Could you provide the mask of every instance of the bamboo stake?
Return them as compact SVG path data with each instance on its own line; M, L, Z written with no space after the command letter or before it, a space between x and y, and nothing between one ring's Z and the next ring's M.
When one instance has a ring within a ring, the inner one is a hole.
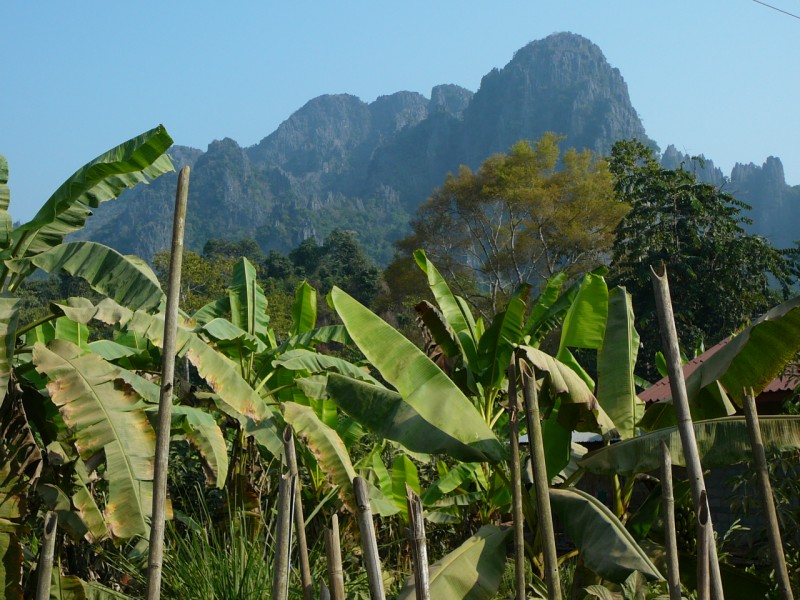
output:
M293 507L295 496L295 490L296 476L288 473L281 476L279 484L278 506L277 511L278 515L273 583L273 600L286 600L288 596L289 566L290 561Z
M773 567L775 571L781 596L785 600L793 600L793 596L783 549L778 519L774 503L764 447L762 439L754 394L752 389L744 392L744 409L753 456L761 493Z
M414 574L416 596L416 600L430 600L429 577L427 551L422 504L418 495L406 484L407 501L409 521L408 533L411 549Z
M368 494L366 481L360 477L355 477L352 482L355 494L358 522L368 579L371 600L385 600L385 595L381 565L375 531Z
M665 545L668 573L668 587L670 600L682 600L680 581L674 506L674 499L672 475L672 465L670 453L666 443L661 441L662 460L661 471L662 502L664 525Z
M708 600L710 597L711 573L709 568L710 564L711 548L714 544L713 537L713 530L707 526L709 517L709 510L706 490L701 490L701 504L699 512L697 513L698 525L697 553L698 569L697 594L698 600ZM700 568L700 565L705 565L705 568Z
M345 594L341 553L339 531L338 516L334 514L331 520L331 529L325 529L325 541L327 560L327 565L331 600L345 600Z
M148 562L147 600L156 600L160 598L166 507L167 477L173 389L178 309L181 275L186 208L187 204L190 168L186 166L181 169L178 178L174 216L173 229L162 354L162 380L158 414L158 421L155 456L151 527Z
M304 600L313 600L314 596L313 580L312 580L305 529L305 523L302 502L302 495L292 430L288 424L283 434L286 462L289 473L295 477L294 518L299 558L299 564Z
M56 512L48 511L45 516L44 522L42 544L37 570L37 577L36 600L50 600L51 582L57 533L58 516Z
M698 516L698 544L706 537L706 527L712 535L708 562L704 563L698 559L698 584L707 577L702 571L711 568L711 585L713 597L717 600L723 600L724 596L716 549L716 545L713 541L713 527L710 513L705 523L700 522L699 517L704 506L708 504L703 502L703 494L706 488L692 421L681 361L678 339L671 302L666 267L662 265L660 274L651 268L651 278L654 289L663 347L667 363L670 386L682 445L694 503L695 511Z
M519 413L519 405L516 382L516 369L513 361L507 371L508 381L508 404L511 459L510 464L513 502L512 511L514 534L515 579L516 585L515 600L525 600L526 594L525 560L524 543L524 521L521 482L521 467L519 447L519 429L518 425Z
M532 459L538 518L543 547L545 580L548 590L548 600L562 600L562 593L560 583L554 531L549 494L549 485L547 474L535 376L534 367L521 360L519 369L522 375L523 393L528 428L529 444Z

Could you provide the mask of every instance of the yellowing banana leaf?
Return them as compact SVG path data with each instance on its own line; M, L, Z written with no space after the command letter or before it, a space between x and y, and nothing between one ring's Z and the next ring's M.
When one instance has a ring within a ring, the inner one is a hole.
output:
M140 183L144 183L174 169L166 151L172 144L172 140L163 126L159 126L110 150L82 167L61 185L42 207L32 220L14 229L11 235L10 255L4 258L23 258L48 250L63 242L66 235L81 228L86 219L99 204L117 197L123 191Z
M661 465L660 444L662 440L666 442L674 465L685 466L685 459L677 426L658 430L590 452L578 463L592 473L615 474L625 476L657 470ZM751 459L752 455L744 417L727 417L718 419L694 422L695 435L702 465L706 469L734 464ZM766 451L782 451L800 448L800 416L783 416L768 415L758 417Z
M153 460L155 448L155 434L143 410L135 407L140 398L127 386L118 384L119 368L90 353L85 353L74 344L56 339L47 347L37 343L34 347L33 361L38 371L47 375L49 382L47 386L52 401L58 408L66 424L74 431L76 448L84 461L102 451L105 455L106 467L104 477L109 481L109 495L105 510L106 520L110 531L116 537L147 536L152 499Z
M460 546L432 565L429 571L430 597L440 599L479 600L490 600L494 598L500 584L505 565L507 540L512 530L508 528L501 528L491 525L487 525L478 530L476 534L468 539ZM409 578L398 595L398 600L413 600L416 596L413 578Z
M558 517L570 538L580 552L580 557L588 568L605 579L621 584L634 571L638 571L649 579L663 579L660 572L622 524L606 506L592 496L574 488L558 489L550 488L550 498L553 514Z
M87 241L62 243L51 249L42 252L32 257L7 262L12 271L26 273L37 267L48 273L63 272L84 279L92 289L133 310L139 309L149 311L156 309L164 300L165 296L156 277L149 266L138 258L123 255L111 248L98 243Z
M543 385L547 387L545 399L550 398L551 406L541 406L543 414L549 412L556 397L561 399L558 415L558 422L567 430L592 431L605 435L614 429L614 425L582 378L572 369L555 358L535 348L521 345L518 349L519 355L535 368L537 379L544 374L545 380Z
M398 390L404 402L412 408L424 420L447 435L470 447L486 459L497 462L503 459L504 449L472 403L450 379L423 353L409 340L340 289L333 287L331 298L350 335L369 361L378 369L383 377Z
M332 486L338 488L339 497L350 512L355 515L355 500L352 482L357 474L351 463L347 449L336 431L326 425L319 419L311 408L290 402L283 403L283 412L286 422L290 424L298 437L303 439ZM385 514L386 502L374 502L371 497L371 509L378 514ZM379 490L375 489L370 493L382 496Z

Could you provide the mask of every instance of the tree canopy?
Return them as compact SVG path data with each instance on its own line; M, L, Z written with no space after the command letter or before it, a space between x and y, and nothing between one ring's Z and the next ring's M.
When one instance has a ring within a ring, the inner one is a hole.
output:
M573 275L601 264L610 253L614 230L628 207L615 199L610 172L605 159L589 151L567 150L562 156L557 135L549 133L533 144L523 141L516 143L507 154L497 154L487 159L476 173L463 165L457 175L451 175L418 210L412 223L413 233L398 243L401 263L417 248L423 248L462 295L479 308L493 314L521 284L529 284L537 289L559 270Z
M695 173L682 169L672 170L663 168L656 159L652 150L637 141L620 141L614 145L610 159L610 166L618 199L632 207L617 229L613 248L611 282L626 287L633 297L633 305L646 356L652 357L661 346L649 268L663 262L667 267L676 322L683 347L696 347L699 342L716 343L744 324L748 319L765 311L787 293L794 279L790 252L776 249L763 237L747 233L743 227L749 220L744 213L751 207L710 184L697 181Z

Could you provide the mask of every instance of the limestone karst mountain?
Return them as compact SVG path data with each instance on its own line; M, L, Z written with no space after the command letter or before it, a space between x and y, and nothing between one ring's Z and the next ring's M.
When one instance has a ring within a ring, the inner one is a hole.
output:
M531 43L517 51L508 64L485 75L476 93L452 84L434 86L429 99L418 92L400 91L367 103L352 95L326 95L311 99L258 144L244 149L231 139L211 142L205 152L176 145L171 152L176 164L192 166L186 245L198 251L209 238L255 238L264 250L287 251L312 235L320 240L337 227L356 230L363 245L376 260L386 263L393 255L393 241L403 235L417 206L461 164L476 168L489 154L508 150L518 139L536 139L549 130L565 135L565 145L606 153L617 139L637 137L652 145L632 104L622 75L606 61L599 47L577 34L559 33ZM168 245L175 177L165 176L152 184L127 191L119 201L103 204L80 235L147 258ZM735 181L750 198L757 196L764 168L737 166ZM779 205L794 198L778 175L773 175ZM680 162L682 157L674 149L666 151L664 159ZM724 178L711 167L708 176Z

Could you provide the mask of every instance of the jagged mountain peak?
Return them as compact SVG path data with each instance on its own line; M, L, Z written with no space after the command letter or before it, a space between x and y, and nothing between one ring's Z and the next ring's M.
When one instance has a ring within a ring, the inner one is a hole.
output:
M535 140L549 130L565 135L564 145L607 152L616 140L635 137L654 147L632 105L621 73L609 64L599 47L583 36L563 31L532 42L517 51L504 67L491 70L474 93L454 84L433 86L429 99L417 92L399 91L366 102L351 94L324 94L308 101L255 146L243 149L231 138L213 141L205 152L175 146L176 164L194 164L187 222L187 247L199 251L210 237L255 238L265 250L287 251L312 234L319 242L335 227L357 230L367 250L381 262L391 259L394 240L403 235L416 208L462 163L477 168L491 153L504 152L521 139ZM174 174L124 193L123 201L103 204L81 235L147 258L169 244L168 214L174 198ZM739 166L738 184L749 193L757 181L783 182L781 162L770 158L763 167ZM777 215L790 203L790 196L775 193L769 204ZM666 160L686 160L675 148L665 151Z

